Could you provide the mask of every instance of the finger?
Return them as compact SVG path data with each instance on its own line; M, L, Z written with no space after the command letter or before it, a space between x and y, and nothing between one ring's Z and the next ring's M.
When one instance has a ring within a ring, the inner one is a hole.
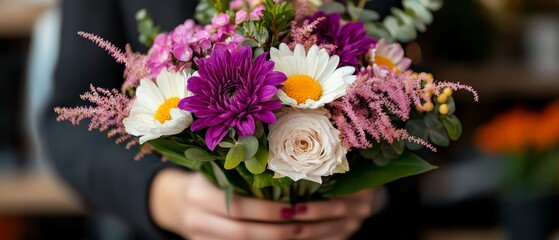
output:
M352 235L360 227L362 222L360 218L342 218L344 219L339 219L327 221L311 223L306 223L298 225L296 229L296 235L295 239L316 239L335 238L344 239Z
M291 220L295 213L294 209L290 205L286 203L268 201L234 195L230 203L230 212L227 211L225 193L207 181L204 176L201 175L193 180L189 195L187 204L194 205L214 214L240 220L271 222L285 222Z
M350 214L362 217L366 217L371 215L373 207L374 190L365 190L349 196L337 198L331 200L319 201L297 204L295 207L295 213L294 220L303 221L318 221L328 219L343 218Z
M185 215L184 226L185 224L185 232L190 232L190 236L200 236L200 238L211 239L229 239L234 240L238 239L242 240L261 239L267 239L271 240L282 239L290 239L295 237L297 224L283 223L267 223L242 221L211 214L198 209Z

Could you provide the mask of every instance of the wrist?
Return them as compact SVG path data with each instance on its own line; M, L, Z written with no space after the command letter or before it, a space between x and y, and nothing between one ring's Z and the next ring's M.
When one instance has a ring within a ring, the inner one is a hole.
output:
M160 170L154 177L151 186L149 200L150 214L155 224L162 229L176 233L179 229L175 225L180 222L180 216L179 212L180 202L186 190L187 184L191 174L181 170L172 168Z

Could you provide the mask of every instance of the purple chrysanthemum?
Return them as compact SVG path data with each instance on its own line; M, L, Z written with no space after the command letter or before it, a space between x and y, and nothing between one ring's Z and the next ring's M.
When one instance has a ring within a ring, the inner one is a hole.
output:
M272 124L277 120L273 112L281 107L280 101L272 100L281 84L288 78L282 73L273 71L274 63L266 60L266 54L262 54L252 61L252 51L250 47L243 47L239 49L231 51L223 49L217 49L212 52L210 57L199 59L197 63L200 67L197 73L189 79L187 89L195 95L181 100L178 105L180 109L191 111L198 119L194 121L190 128L194 131L209 127L206 133L206 144L212 151L216 146L226 135L229 128L233 128L240 136L252 135L255 130L255 121L258 120L264 123Z
M339 66L351 66L358 67L358 58L369 51L371 47L376 41L370 37L367 36L366 30L362 22L349 22L343 25L341 23L341 17L338 13L328 15L323 12L318 12L308 18L309 22L312 22L319 18L324 18L324 20L319 22L312 33L318 37L317 45L334 45L338 47L333 52L329 53L340 57L340 61Z

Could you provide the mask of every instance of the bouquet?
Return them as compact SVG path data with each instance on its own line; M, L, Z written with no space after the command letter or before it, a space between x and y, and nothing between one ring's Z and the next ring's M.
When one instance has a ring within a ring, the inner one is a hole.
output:
M461 135L462 126L455 114L454 91L464 89L471 92L477 102L478 95L471 87L457 83L436 81L431 74L409 70L411 60L405 57L402 46L394 41L409 41L432 20L432 12L440 7L440 1L403 0L404 10L394 8L391 15L379 21L376 12L363 8L364 2L325 2L305 0L281 0L247 1L210 0L200 2L196 13L197 21L189 19L169 32L161 32L144 10L136 15L141 42L151 47L146 54L133 52L129 46L123 51L96 35L82 32L78 34L95 42L125 66L123 88L109 90L94 86L80 97L94 104L86 107L56 108L60 120L77 124L84 119L90 119L89 128L106 132L128 148L140 143L139 158L148 153L159 153L163 159L202 173L230 196L234 193L268 200L294 202L336 197L379 186L399 178L425 172L435 167L411 152L424 147L436 152L436 146L447 146Z
M556 172L559 167L559 101L555 101L539 112L535 112L522 108L516 108L500 115L476 130L475 141L478 149L496 156L502 160L503 170L501 181L501 197L508 198L542 197L556 193L559 186L559 177Z

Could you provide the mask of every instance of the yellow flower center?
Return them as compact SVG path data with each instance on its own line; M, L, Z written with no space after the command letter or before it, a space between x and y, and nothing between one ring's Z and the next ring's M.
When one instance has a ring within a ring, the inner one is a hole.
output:
M178 97L172 97L168 99L164 102L164 103L160 105L156 112L154 116L154 119L158 120L162 125L165 121L172 120L172 117L170 113L170 110L177 107L180 100Z
M390 59L386 57L382 56L376 55L374 61L374 63L380 66L386 66L390 70L392 71L395 67L396 69L396 64ZM398 70L397 70L398 72L400 71Z
M298 75L293 75L289 77L283 84L284 86L283 91L291 98L296 100L299 104L304 103L309 99L313 100L318 101L322 95L323 90L319 82L311 77L307 75L301 74L296 74Z

